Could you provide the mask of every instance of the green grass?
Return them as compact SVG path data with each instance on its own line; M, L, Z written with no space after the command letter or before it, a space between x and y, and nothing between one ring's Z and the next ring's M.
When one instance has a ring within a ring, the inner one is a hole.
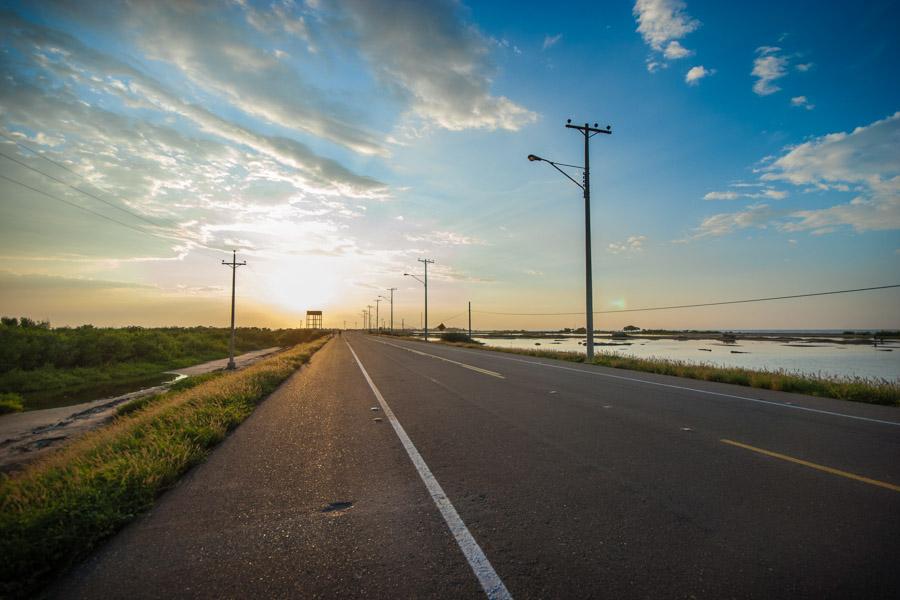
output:
M47 323L36 323L28 319L1 317L0 322L0 393L13 392L23 397L25 411L66 405L115 395L158 384L170 379L164 372L228 356L230 330L226 328L193 327L189 328L96 328L91 326L51 328ZM257 328L237 328L236 333L236 353L276 346L290 346L311 340L320 335L322 331L299 329L273 330Z
M795 373L783 370L757 370L692 363L668 359L630 357L611 353L601 353L595 356L593 364L602 366L759 388L889 406L900 406L900 380L856 377L821 377ZM584 363L586 355L576 352L494 347L463 343L431 342L470 348ZM406 339L421 341L421 339L410 337Z
M98 543L150 508L159 494L174 483L187 469L204 460L212 448L253 411L255 407L329 339L322 337L263 360L243 370L194 379L179 389L127 410L110 425L89 434L13 475L0 475L0 593L0 597L23 597L34 593L54 575L81 559Z
M9 413L20 412L24 410L23 402L21 396L15 393L0 393L0 415Z

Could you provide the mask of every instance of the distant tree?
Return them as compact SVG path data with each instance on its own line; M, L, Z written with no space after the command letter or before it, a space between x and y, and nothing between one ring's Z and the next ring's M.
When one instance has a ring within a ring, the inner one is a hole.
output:
M443 331L448 328L442 323L437 326L437 330L442 331Z
M638 331L641 329L638 327L633 325L629 325L623 328L624 331Z
M580 327L576 329L575 328L574 333L579 334L585 334L586 332L586 328L582 327Z
M0 317L0 323L5 326L12 327L18 327L18 319L14 317L7 317L3 316L5 317Z

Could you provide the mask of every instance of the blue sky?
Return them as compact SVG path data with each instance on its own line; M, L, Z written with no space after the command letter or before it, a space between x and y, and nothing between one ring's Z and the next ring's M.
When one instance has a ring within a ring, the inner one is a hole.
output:
M361 310L388 287L397 287L396 317L418 323L422 290L402 272L419 269L418 257L432 256L431 320L460 325L467 300L478 312L579 312L583 306L583 209L579 190L548 166L524 160L529 152L575 165L582 162L580 137L563 127L566 118L612 125L613 135L593 139L592 158L595 308L609 310L896 284L900 271L900 84L895 74L900 47L890 27L900 21L897 3L732 3L659 0L595 3L307 1L87 3L53 2L7 3L0 17L4 86L0 98L1 153L96 195L91 198L0 156L0 221L0 313L25 314L59 323L221 324L227 319L227 271L216 263L233 247L251 264L239 274L240 318L246 324L291 325L307 309L322 308L333 326L358 319ZM773 328L899 327L900 294L891 291L718 309L600 315L597 326ZM583 316L521 317L476 313L476 327L581 326ZM129 228L65 204L62 199L124 222ZM30 154L34 148L66 169Z

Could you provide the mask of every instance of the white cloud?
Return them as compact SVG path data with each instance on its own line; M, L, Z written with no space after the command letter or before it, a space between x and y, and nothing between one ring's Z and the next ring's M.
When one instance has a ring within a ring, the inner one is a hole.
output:
M562 32L552 36L548 35L545 36L543 41L542 48L544 51L556 45L560 41L562 37Z
M815 108L815 105L811 104L806 96L797 96L791 98L791 105L795 107L805 108L807 110L811 110Z
M405 236L406 240L412 242L428 242L440 246L453 246L482 245L486 244L482 240L449 231L433 231L426 234L418 234L420 235L408 234Z
M787 57L780 54L782 48L767 46L758 47L756 51L758 56L754 61L754 65L751 74L758 79L753 86L753 91L758 95L769 95L782 89L772 82L785 76L787 67L789 61Z
M715 73L715 69L706 69L704 66L700 65L691 68L685 75L685 82L691 85L697 85L700 80Z
M675 60L693 55L693 52L683 47L677 40L672 40L666 47L664 53L664 58L671 60Z
M686 14L686 4L680 0L636 0L632 11L638 22L637 30L651 49L651 53L646 62L647 71L651 73L667 66L665 61L676 60L693 55L694 52L684 47L678 40L699 28L700 22Z
M661 51L665 43L671 40L677 40L696 30L700 26L700 22L692 18L685 12L686 4L680 0L637 0L633 8L633 13L638 22L637 30L642 36L645 42L654 50Z
M643 251L643 245L647 238L643 235L637 235L635 236L629 236L625 241L618 243L608 243L607 250L613 254L620 254L624 253L633 254L638 253Z
M704 195L703 199L709 201L725 200L729 201L744 198L766 198L780 200L788 197L788 192L781 190L777 190L773 188L767 188L759 192L712 191ZM747 184L735 186L740 188L751 187L759 187Z
M814 67L814 63L810 62L811 63L804 63L796 64L795 67L797 71L803 72L807 72L813 68Z
M736 192L730 191L712 191L714 192L709 192L703 196L704 200L712 201L717 200L735 200L741 197L743 195Z
M858 233L869 231L900 229L900 134L900 111L886 118L855 129L849 133L842 132L825 135L789 148L783 155L771 158L762 169L761 184L767 186L776 180L802 189L833 194L853 193L852 199L832 206L799 210L783 209L776 211L766 204L760 203L737 212L713 215L704 220L685 241L704 237L725 235L739 229L772 225L782 232L808 231L816 235L827 234L848 226ZM738 195L744 197L782 199L788 195L787 191L766 187L762 191ZM729 192L711 192L708 199L724 199Z
M677 241L684 242L709 237L720 237L736 231L753 227L765 229L771 220L779 214L764 203L749 206L743 210L737 212L716 214L704 219L687 238Z

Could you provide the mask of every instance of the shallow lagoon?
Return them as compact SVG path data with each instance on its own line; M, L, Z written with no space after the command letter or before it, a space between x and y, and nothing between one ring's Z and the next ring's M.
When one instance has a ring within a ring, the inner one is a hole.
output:
M816 340L798 342L739 340L732 345L716 340L688 340L631 338L625 343L605 337L595 339L595 351L645 358L661 358L723 366L773 370L782 369L787 371L834 376L861 377L895 380L900 379L900 345L892 344L876 348L871 345L839 344ZM557 338L519 338L509 339L480 337L475 334L474 339L489 346L548 350L585 352L585 346L579 344L585 337L561 336Z

